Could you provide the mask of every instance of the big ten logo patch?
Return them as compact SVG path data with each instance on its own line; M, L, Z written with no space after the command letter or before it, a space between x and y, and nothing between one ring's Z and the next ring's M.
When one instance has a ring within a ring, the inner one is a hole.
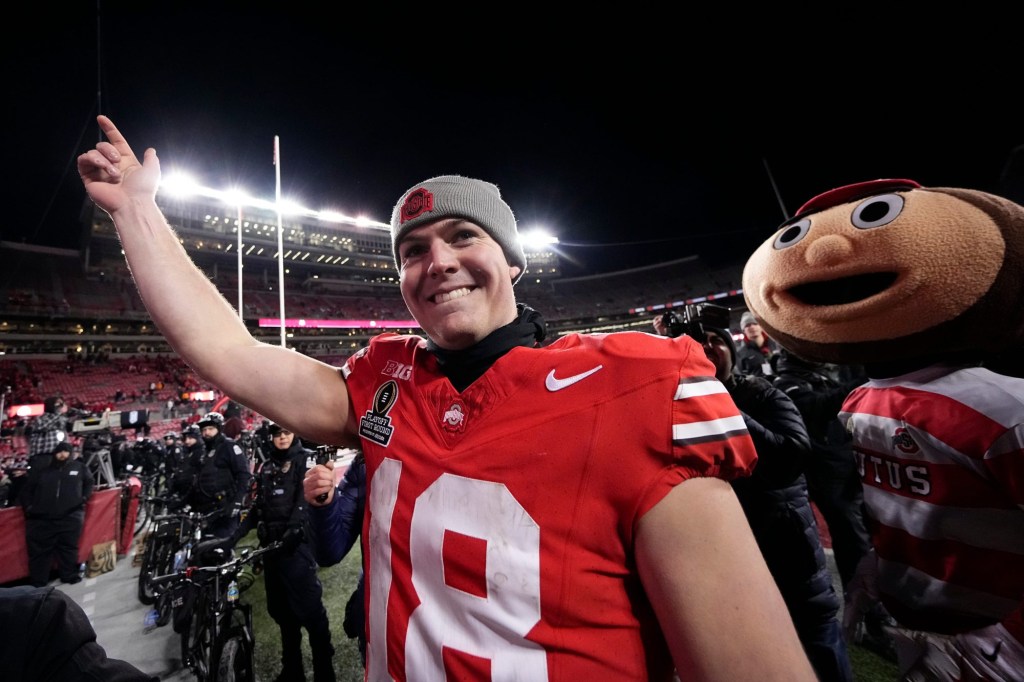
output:
M383 375L406 381L410 380L412 372L412 366L389 360L381 372Z

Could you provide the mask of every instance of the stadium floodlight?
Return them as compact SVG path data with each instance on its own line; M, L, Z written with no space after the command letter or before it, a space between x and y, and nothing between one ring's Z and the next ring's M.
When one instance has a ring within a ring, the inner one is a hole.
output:
M364 228L373 228L390 230L390 224L379 222L363 216L352 217L333 210L326 209L318 212L309 212L308 214L322 221L332 223L342 223Z
M287 199L283 199L278 203L277 208L282 215L311 215L316 212L304 207L299 203L293 200Z
M226 203L234 207L252 206L254 199L244 190L237 188L226 190L221 193L221 199Z
M385 223L373 220L364 216L359 216L355 218L355 225L359 227L373 227L388 230L390 231L390 223Z
M546 247L553 245L558 244L559 240L542 228L532 228L519 233L519 242L527 249L538 251L546 250Z
M320 220L333 223L343 223L351 220L346 216L339 212L328 210L322 210L316 215Z
M175 172L161 178L160 189L174 196L183 197L194 195L208 195L209 190L203 187L190 175L180 172Z

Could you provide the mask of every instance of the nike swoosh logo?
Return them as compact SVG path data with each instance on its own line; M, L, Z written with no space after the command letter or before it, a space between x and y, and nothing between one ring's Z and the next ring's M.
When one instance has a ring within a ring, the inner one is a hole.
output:
M564 389L592 375L603 368L603 365L599 365L588 371L562 379L555 378L555 370L551 370L545 380L545 386L549 391L554 392Z

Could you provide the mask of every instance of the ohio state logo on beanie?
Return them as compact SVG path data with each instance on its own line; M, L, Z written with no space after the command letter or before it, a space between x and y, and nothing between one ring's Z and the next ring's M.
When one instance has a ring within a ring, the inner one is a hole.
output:
M419 188L410 193L403 204L400 211L400 224L416 218L425 213L433 210L433 203L434 195L428 190L424 188Z

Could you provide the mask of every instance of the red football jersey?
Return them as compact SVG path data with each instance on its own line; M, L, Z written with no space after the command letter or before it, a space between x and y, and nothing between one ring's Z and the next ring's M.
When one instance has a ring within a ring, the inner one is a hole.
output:
M632 553L638 520L676 485L692 477L715 476L728 480L749 473L757 457L741 416L698 344L686 336L674 339L632 332L600 335L569 335L544 348L513 348L461 394L440 372L421 338L382 334L343 367L366 460L369 492L364 526L368 617L367 679L425 679L562 680L569 681L670 679L673 665L653 612L640 583Z

